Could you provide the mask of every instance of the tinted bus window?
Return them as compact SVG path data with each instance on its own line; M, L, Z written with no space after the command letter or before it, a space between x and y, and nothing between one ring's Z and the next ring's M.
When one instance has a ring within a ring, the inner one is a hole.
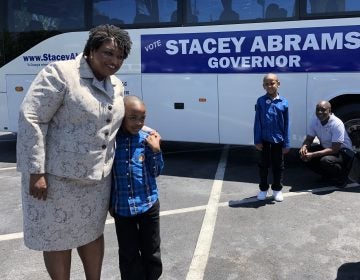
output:
M100 24L112 23L113 24L132 24L135 17L136 9L135 0L105 0L101 1L93 1L93 26L96 26Z
M124 24L132 24L137 25L146 24L155 25L163 23L176 22L177 20L177 12L178 0L104 0L94 1L93 8L93 26L106 23L121 25Z
M5 58L4 47L5 43L4 39L5 33L5 24L6 20L5 16L3 12L6 8L5 1L0 1L0 67L4 65L5 63Z
M80 30L85 30L85 8L84 6L85 0L49 0L45 1L41 0L7 0L6 13L6 19L4 23L4 32L2 35L2 43L4 47L2 55L4 63L7 63L40 42L46 39L62 32Z
M360 1L358 0L321 0L323 1L315 0L308 0L307 3L307 14L318 14L339 13L346 13L360 11Z
M188 23L193 23L197 22L204 23L235 23L238 21L244 21L274 19L285 19L293 17L296 0L187 0L188 2L186 19Z
M8 32L15 32L37 31L46 30L57 30L61 29L68 30L77 30L85 28L84 17L84 0L75 1L71 0L65 0L61 1L53 0L44 1L40 0L34 0L30 1L22 0L8 0Z

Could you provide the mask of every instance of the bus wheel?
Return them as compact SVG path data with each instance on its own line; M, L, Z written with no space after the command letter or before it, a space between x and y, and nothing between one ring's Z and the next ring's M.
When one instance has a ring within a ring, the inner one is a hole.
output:
M356 151L360 151L360 112L359 107L360 109L360 104L350 104L348 105L342 106L335 110L335 115L341 119L344 123L346 129L352 141L353 146Z

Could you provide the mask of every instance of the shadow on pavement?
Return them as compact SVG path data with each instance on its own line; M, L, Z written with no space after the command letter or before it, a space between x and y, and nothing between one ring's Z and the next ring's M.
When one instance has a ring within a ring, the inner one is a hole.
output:
M1 135L0 136L0 162L11 163L16 163L16 135L12 134L3 134Z
M265 200L261 201L257 200L256 196L254 197L247 198L240 200L230 200L229 203L229 207L234 208L254 208L254 209L262 207L268 205L272 205L276 203L273 199L269 198Z

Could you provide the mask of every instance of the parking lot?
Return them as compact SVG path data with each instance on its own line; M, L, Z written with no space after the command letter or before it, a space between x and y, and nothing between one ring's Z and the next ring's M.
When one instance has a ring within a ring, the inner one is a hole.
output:
M162 254L164 268L162 280L194 280L201 279L212 280L297 279L326 280L360 279L360 186L351 183L343 190L325 184L314 174L304 168L297 160L295 150L287 156L284 183L284 201L279 203L270 199L261 202L256 200L257 180L256 151L250 147L220 145L181 143L163 143L165 166L164 173L157 179L160 191ZM20 189L20 175L16 170L15 144L14 136L0 136L0 279L48 279L41 252L32 251L23 246L22 233L22 221ZM120 279L118 267L117 244L113 221L109 215L105 229L105 256L103 266L102 279ZM80 261L75 250L73 252L72 279L85 279Z

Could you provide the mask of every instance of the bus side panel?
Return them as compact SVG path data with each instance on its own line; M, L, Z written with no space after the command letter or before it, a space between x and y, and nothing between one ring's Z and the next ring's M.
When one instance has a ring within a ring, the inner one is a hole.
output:
M307 82L307 73L295 73L285 74L279 73L278 76L281 84L279 90L280 95L282 95L287 99L289 103L290 125L290 144L292 148L299 148L305 138L306 134L306 127L307 125L306 118Z
M0 131L7 131L9 127L8 112L7 101L7 97L5 93L0 93Z
M262 82L264 74L230 74L226 75L219 75L219 103L220 143L248 145L253 145L253 127L255 112L255 106L257 98L266 93L262 86ZM307 75L298 73L296 74L282 74L278 74L280 82L279 94L285 97L289 102L290 124L290 141L291 147L299 147L304 139L306 128L306 111L298 108L305 108L306 104L306 93Z
M218 107L217 84L216 75L210 75L204 74L200 75L176 74L153 75L150 74L142 76L142 87L143 99L147 107L147 117L146 124L151 127L158 130L164 140L173 141L199 142L206 143L219 143L218 126Z
M8 130L12 132L17 132L18 126L18 114L21 103L30 86L36 75L7 75L7 90L8 96L7 101L5 95L1 94L0 97L1 104L7 104L7 107L10 108L8 113L6 106L1 105L0 109L1 125L1 129L8 126ZM124 85L126 95L136 95L142 98L141 91L141 78L139 74L137 75L117 75L122 81ZM9 114L9 124L2 123L7 119L7 114ZM16 88L22 88L22 91L16 91Z
M122 82L124 86L124 95L135 95L142 99L141 84L141 75L139 74L123 74L119 75L116 75Z
M22 102L33 80L35 79L36 75L6 75L7 94L7 98L9 111L9 131L17 132L18 128L18 119L19 109Z
M227 74L218 76L219 90L219 116L220 138L221 143L231 144L252 145L253 143L253 128L255 109L255 105L257 97L265 93L262 87L262 79L263 75L259 74Z
M315 115L315 107L318 102L324 100L330 101L332 99L338 96L346 94L355 94L360 95L360 73L310 73L308 80L308 90L307 111L308 109L307 117L308 124Z

